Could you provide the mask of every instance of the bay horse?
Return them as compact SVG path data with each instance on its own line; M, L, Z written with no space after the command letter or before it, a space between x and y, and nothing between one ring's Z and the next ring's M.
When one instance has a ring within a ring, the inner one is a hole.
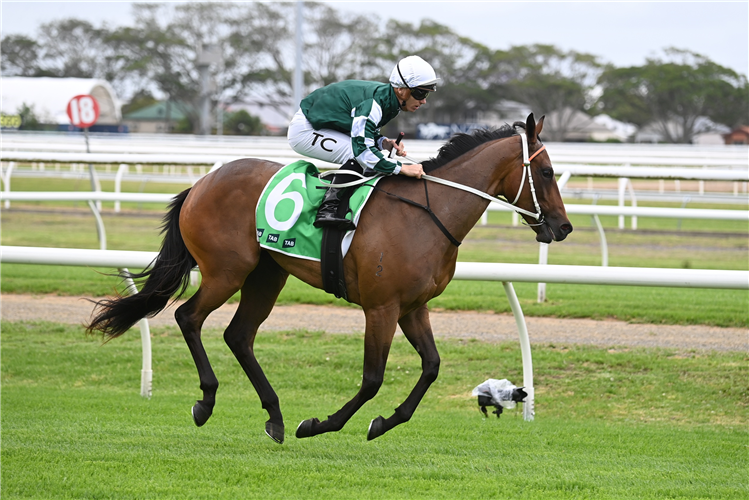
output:
M322 421L315 418L304 420L295 431L298 439L340 430L362 405L375 396L382 384L387 360L397 324L422 359L422 373L408 397L389 418L378 417L371 422L366 436L370 440L409 420L438 373L440 361L429 320L428 301L442 293L454 275L459 245L482 215L490 202L475 193L512 198L540 242L562 241L572 230L552 170L551 162L538 137L543 127L543 117L536 123L532 113L526 121L492 131L484 130L456 135L440 148L438 155L422 164L432 177L464 184L474 193L419 179L396 176L383 178L363 210L344 264L348 301L362 306L366 319L362 384L357 394L338 411ZM323 287L320 262L296 258L260 248L255 229L255 207L265 185L282 165L259 159L238 159L205 176L173 199L164 218L162 248L149 269L129 276L145 281L139 294L98 301L87 333L101 332L108 339L122 335L139 320L163 310L173 296L180 297L187 287L191 270L197 265L203 277L198 291L175 311L175 317L196 365L203 397L191 408L195 425L203 426L212 414L219 384L201 342L201 328L208 315L241 289L241 300L223 338L252 383L269 418L265 426L266 434L278 444L284 441L284 423L277 396L255 358L254 342L259 325L268 317L290 273L317 289ZM535 155L528 162L528 183L523 162L529 151ZM526 214L535 207L541 213L538 222ZM527 140L512 127L525 128ZM424 205L419 209L401 199Z

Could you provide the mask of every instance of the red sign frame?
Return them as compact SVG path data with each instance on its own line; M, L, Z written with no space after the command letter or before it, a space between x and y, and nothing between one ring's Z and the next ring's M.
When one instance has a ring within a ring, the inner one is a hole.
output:
M72 124L80 128L87 128L95 124L99 117L100 113L99 104L93 96L84 94L73 97L69 102L67 106L67 114Z

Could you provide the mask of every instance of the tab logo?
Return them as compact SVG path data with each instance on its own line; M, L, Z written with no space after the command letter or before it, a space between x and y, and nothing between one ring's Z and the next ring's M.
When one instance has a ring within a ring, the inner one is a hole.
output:
M292 239L284 239L282 247L285 248L290 248L295 247L295 238L290 238Z
M268 234L267 239L266 241L269 243L277 243L279 240L279 234Z
M258 228L256 229L257 233L257 238L259 241L262 237L264 232L264 229L262 228Z

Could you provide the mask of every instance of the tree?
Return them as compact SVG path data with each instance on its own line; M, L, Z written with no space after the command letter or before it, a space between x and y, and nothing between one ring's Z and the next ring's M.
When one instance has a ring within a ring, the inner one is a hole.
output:
M373 39L368 49L369 59L364 68L373 74L372 80L387 81L393 68L401 58L411 55L419 55L433 66L437 75L442 81L438 87L438 91L430 95L427 106L419 110L418 116L404 116L400 121L412 122L416 121L457 122L474 121L477 112L487 110L496 99L488 90L484 73L489 66L487 57L492 52L484 46L454 32L448 27L425 18L418 26L395 20L390 20L380 35Z
M39 45L44 48L41 55L40 76L88 78L104 77L105 56L101 53L106 50L103 40L106 35L106 28L96 28L88 21L70 18L43 24L39 30Z
M291 3L253 3L246 6L232 26L232 31L227 41L231 49L237 56L238 66L244 70L242 78L235 83L244 91L238 97L247 102L257 102L272 106L286 113L293 97L293 80L295 60L295 9ZM325 4L306 2L304 8L304 84L306 92L339 81L353 78L366 79L373 74L368 68L368 50L370 38L378 33L377 21L364 16L342 13Z
M130 100L128 103L123 105L121 111L122 115L124 116L135 111L151 106L160 102L147 90L139 90Z
M315 88L348 79L366 79L372 77L382 80L371 73L368 53L373 35L377 35L379 30L377 17L342 13L325 4L309 2L305 4L304 14L306 39L305 44L305 84Z
M604 71L599 80L602 92L597 104L597 109L617 119L634 123L640 126L652 124L668 143L690 143L696 134L708 130L709 123L705 118L730 126L749 122L749 90L746 77L720 65L697 53L672 48L665 51L666 59L648 59L645 65L620 68L609 67Z
M544 122L544 135L550 140L563 141L573 130L573 119L575 114L590 107L592 103L591 93L597 78L603 67L596 56L574 51L564 51L552 45L537 44L528 46L513 46L507 51L496 51L490 64L494 69L490 77L493 88L501 95L528 105L537 116L553 114L553 118Z
M36 130L43 130L46 128L40 122L35 112L33 105L29 106L24 102L17 111L18 114L21 118L21 125L19 126L19 130L25 130L29 131Z
M3 76L36 76L39 71L39 53L41 48L38 42L23 35L10 35L3 38L0 44L0 65Z

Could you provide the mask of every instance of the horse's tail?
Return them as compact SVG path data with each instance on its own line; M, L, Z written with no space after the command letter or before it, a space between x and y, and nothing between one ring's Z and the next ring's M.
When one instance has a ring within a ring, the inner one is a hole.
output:
M87 333L92 334L97 331L110 339L122 335L142 318L153 316L164 309L173 295L177 294L177 298L183 295L189 283L189 275L196 262L185 246L179 227L179 217L182 206L190 190L187 189L175 197L170 203L161 228L164 237L160 251L150 267L141 273L120 273L121 278L145 279L142 289L137 294L110 299L106 299L96 302L95 316L87 327Z

